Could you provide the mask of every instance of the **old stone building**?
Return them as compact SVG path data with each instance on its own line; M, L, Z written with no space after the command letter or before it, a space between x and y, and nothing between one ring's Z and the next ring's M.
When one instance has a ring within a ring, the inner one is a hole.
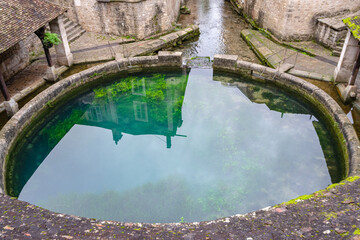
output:
M360 10L360 1L354 0L276 0L229 0L240 9L244 15L254 20L260 27L268 30L278 38L282 40L307 40L314 37L317 23L317 19L352 13Z
M0 89L3 94L6 101L5 108L7 111L8 115L12 115L17 109L17 105L11 97L6 86L6 80L10 78L15 74L30 64L31 51L35 51L42 47L41 41L35 34L39 35L40 30L45 36L45 26L50 26L50 31L57 34L60 41L59 45L55 47L57 64L70 66L72 63L72 55L70 51L62 19L62 15L65 10L57 5L46 1L36 0L13 0L11 1L0 1ZM49 69L53 72L54 66L49 65Z
M134 37L141 39L151 35L171 29L177 20L179 15L180 6L181 0L54 0L59 4L60 4L67 9L67 17L72 21L81 25L86 31Z

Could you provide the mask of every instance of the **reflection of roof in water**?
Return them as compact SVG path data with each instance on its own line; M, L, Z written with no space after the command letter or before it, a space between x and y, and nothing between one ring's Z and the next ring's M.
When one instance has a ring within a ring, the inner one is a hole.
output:
M305 114L311 114L308 110L297 102L292 99L288 97L284 94L273 91L271 89L260 87L259 86L247 83L236 82L235 84L244 95L251 101L255 103L261 104L265 104L271 110L276 111L282 113Z

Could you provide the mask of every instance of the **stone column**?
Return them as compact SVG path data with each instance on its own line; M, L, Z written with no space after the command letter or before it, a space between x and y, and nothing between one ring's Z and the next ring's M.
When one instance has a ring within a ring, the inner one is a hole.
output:
M57 58L57 62L59 65L63 65L70 66L73 64L73 56L70 50L69 44L68 43L67 36L65 28L63 21L63 18L64 17L60 16L55 19L49 23L51 32L54 33L58 34L61 41L60 45L55 45L56 54Z
M357 60L360 50L358 46L358 42L360 42L355 38L354 38L350 30L349 30L346 37L345 41L339 61L334 73L334 76L335 82L342 82L347 83L349 80L352 74L353 68L354 65Z

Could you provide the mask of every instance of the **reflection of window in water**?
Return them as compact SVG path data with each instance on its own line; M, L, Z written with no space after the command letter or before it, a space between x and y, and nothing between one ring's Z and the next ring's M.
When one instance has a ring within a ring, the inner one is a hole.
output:
M133 105L134 109L135 120L138 121L148 122L148 115L147 108L147 104L148 103L144 102L133 101Z
M145 79L143 78L140 80L136 80L132 81L132 93L133 95L137 95L146 96L145 85Z
M99 122L103 120L103 118L101 112L101 108L98 106L92 106L87 110L86 114L86 118L87 120Z

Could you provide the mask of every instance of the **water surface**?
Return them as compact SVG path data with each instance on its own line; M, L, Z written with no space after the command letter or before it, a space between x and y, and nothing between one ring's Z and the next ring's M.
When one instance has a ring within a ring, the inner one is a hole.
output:
M132 222L169 222L209 220L255 210L323 189L333 181L340 181L342 174L341 165L329 133L317 113L307 105L277 89L223 74L215 74L209 69L192 69L190 73L156 73L139 74L121 78L117 77L113 83L98 87L69 102L60 109L48 114L48 120L20 142L11 156L12 162L7 166L6 189L10 195L53 211L94 218Z

